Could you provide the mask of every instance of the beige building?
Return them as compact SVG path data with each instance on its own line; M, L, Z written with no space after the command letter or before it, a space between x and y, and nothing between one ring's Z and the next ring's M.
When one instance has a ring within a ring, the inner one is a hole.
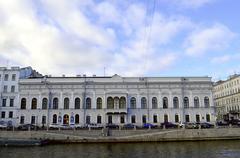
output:
M214 100L216 108L216 113L218 121L219 120L224 120L239 119L240 115L240 75L235 74L235 75L230 76L227 80L223 81L221 80L215 83L214 85L213 92Z

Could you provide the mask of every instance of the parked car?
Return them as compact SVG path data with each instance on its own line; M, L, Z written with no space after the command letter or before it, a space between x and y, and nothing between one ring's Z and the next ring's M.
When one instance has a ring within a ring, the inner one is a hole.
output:
M0 124L0 129L7 129L8 126L5 124Z
M144 123L142 127L145 128L157 128L157 125L156 125L149 123Z
M88 128L92 128L97 129L102 128L104 127L100 124L92 123L88 124L87 125Z
M49 127L49 129L59 129L60 127L60 125L56 124L50 124Z
M80 129L81 129L86 127L80 124L71 124L70 126L71 128Z
M229 126L229 123L227 122L219 121L218 123L217 121L217 126Z
M161 122L161 127L162 129L165 125L165 128L178 128L178 125L171 122L164 122L162 124Z
M182 128L185 127L185 124L181 122L177 122L179 123L175 123L178 127Z
M40 128L38 126L31 124L22 124L24 125L19 125L18 128L18 130L37 130Z
M119 127L120 126L112 123L108 124L105 126L108 128L114 129L118 129Z
M239 127L240 123L240 120L238 119L232 119L234 120L229 120L229 122L228 123L232 125L238 125Z
M214 128L214 125L210 123L206 122L202 122L204 123L200 123L201 128Z
M185 128L188 129L194 129L198 128L197 124L196 123L188 122L186 123L185 124Z
M123 127L125 129L130 129L137 128L137 126L133 124L129 123L128 124L124 124Z

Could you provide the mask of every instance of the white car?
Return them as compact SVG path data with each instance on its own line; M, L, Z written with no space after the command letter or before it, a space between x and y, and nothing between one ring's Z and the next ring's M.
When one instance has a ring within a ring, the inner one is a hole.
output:
M0 124L0 129L7 129L7 125L4 124Z
M103 128L103 126L101 124L91 123L86 126L89 128Z
M60 127L60 125L56 124L50 124L49 127L49 129L59 129Z

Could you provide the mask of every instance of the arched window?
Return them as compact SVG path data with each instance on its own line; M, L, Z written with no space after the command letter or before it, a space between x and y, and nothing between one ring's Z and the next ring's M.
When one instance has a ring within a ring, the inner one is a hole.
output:
M119 101L119 109L123 109L126 108L126 101L125 97L121 97Z
M135 109L136 107L136 98L134 97L133 96L130 100L130 107L131 109Z
M79 124L79 114L76 114L75 117L75 124Z
M98 97L100 98L97 98L97 109L102 109L102 98Z
M189 108L189 101L188 97L184 97L184 108Z
M119 97L114 97L114 107L117 108L119 107Z
M153 123L157 123L158 121L158 117L155 113L155 115L153 115Z
M199 123L200 121L200 115L198 114L196 114L196 122Z
M168 108L168 99L169 98L165 97L163 99L163 108L166 109Z
M209 122L211 121L210 116L210 114L206 114L206 121Z
M31 105L31 109L37 109L37 100L38 99L34 98L33 97Z
M53 116L53 124L56 124L57 122L57 115L55 113Z
M80 109L80 98L75 98L75 109Z
M204 105L207 109L210 105L209 102L209 98L207 97L205 97L204 100Z
M194 106L195 108L199 108L199 98L198 97L194 97Z
M158 98L154 97L152 99L152 109L157 109L158 108L158 104L157 99Z
M107 109L113 109L114 107L114 101L112 97L108 97L107 100Z
M26 98L22 98L21 101L21 109L26 109Z
M142 109L146 109L147 107L147 101L146 97L142 97L141 100L141 107Z
M64 109L69 109L69 98L64 98Z
M53 109L58 109L58 98L54 98L53 101Z
M43 98L42 101L42 109L47 109L48 103L48 99L47 98Z
M179 102L178 97L174 97L173 100L173 107L175 108L179 108Z
M91 109L91 98L87 98L86 101L86 109Z

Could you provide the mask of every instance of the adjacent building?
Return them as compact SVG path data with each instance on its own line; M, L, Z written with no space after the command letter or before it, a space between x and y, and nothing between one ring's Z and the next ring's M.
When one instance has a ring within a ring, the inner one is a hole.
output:
M23 68L15 67L8 68L6 67L0 67L0 121L6 123L16 125L14 124L18 124L17 110L19 106L19 80L23 78L32 77L40 77L41 75L30 67Z
M41 126L47 126L50 124L78 124L99 123L103 124L110 123L119 124L132 123L138 125L145 123L159 124L162 122L214 122L216 117L212 93L212 83L210 77L122 77L117 75L106 77L94 76L90 77L85 75L74 77L36 77L24 78L19 80L18 103L16 109L18 124L32 123Z
M223 81L221 80L215 83L214 86L213 91L215 104L216 108L216 113L218 121L219 120L224 120L226 121L240 118L240 75L237 74L230 76L227 80Z

